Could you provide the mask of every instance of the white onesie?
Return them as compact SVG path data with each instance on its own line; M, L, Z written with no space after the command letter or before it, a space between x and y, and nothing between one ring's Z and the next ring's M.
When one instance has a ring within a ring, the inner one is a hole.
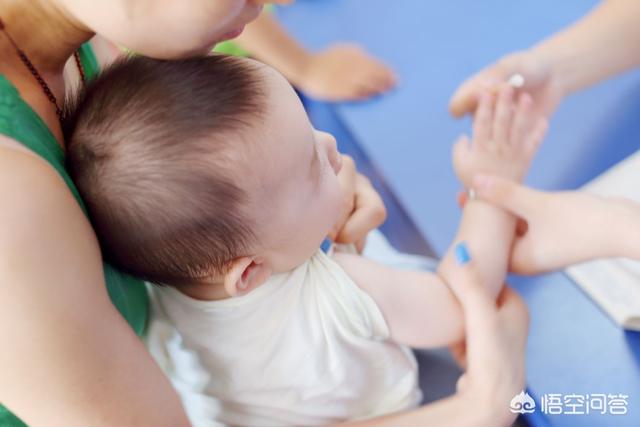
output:
M417 406L421 398L417 377L417 365L411 350L389 340L389 331L383 316L371 297L359 288L335 262L319 250L312 258L292 271L272 276L266 283L244 296L215 301L197 301L172 288L157 288L158 304L182 335L183 345L196 354L200 364L210 374L196 393L201 393L215 402L214 416L218 422L230 425L254 426L287 425L321 425L342 420L372 417Z

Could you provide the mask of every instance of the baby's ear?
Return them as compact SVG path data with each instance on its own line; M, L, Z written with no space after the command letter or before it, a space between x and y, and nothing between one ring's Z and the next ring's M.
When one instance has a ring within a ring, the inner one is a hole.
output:
M224 284L226 292L232 297L244 295L259 286L267 280L272 273L271 269L265 262L259 261L249 257L241 257L232 261L227 272L224 277Z

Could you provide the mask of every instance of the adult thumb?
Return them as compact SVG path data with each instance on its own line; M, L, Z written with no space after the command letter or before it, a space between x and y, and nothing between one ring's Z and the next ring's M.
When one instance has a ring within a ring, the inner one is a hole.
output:
M506 210L526 220L541 201L541 194L540 192L500 177L480 174L475 176L472 184L476 197L489 202Z

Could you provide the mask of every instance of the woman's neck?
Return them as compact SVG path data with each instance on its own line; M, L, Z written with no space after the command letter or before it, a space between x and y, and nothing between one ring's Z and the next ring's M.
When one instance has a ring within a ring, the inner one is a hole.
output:
M54 0L0 0L0 16L5 26L4 33L0 31L0 72L13 82L25 100L45 120L60 142L61 133L53 104L49 101L34 76L22 62L8 36L10 36L18 47L23 51L42 77L60 104L64 100L65 90L63 72L65 64L69 58L82 44L93 36L92 32L77 21Z

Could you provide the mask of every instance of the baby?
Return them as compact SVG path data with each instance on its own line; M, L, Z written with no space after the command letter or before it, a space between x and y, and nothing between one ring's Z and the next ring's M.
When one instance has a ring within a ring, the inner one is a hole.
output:
M340 214L342 197L337 177L342 163L333 136L313 129L296 94L284 78L269 67L249 59L213 55L207 58L164 61L133 56L110 67L79 96L64 121L68 167L84 200L107 260L122 270L157 284L158 302L211 377L201 392L219 402L218 422L234 425L319 425L344 420L371 417L415 407L421 401L416 362L409 347L439 347L457 343L464 337L462 312L445 282L454 256L450 250L441 263L438 273L423 271L396 271L354 254L336 253L330 256L318 249ZM544 124L533 119L527 94L515 98L512 88L505 86L497 96L486 94L480 101L472 140L460 139L454 150L454 167L466 186L478 172L489 172L520 181L544 133ZM504 212L476 200L467 201L456 242L465 240L473 252L489 292L496 297L502 287L515 220Z

